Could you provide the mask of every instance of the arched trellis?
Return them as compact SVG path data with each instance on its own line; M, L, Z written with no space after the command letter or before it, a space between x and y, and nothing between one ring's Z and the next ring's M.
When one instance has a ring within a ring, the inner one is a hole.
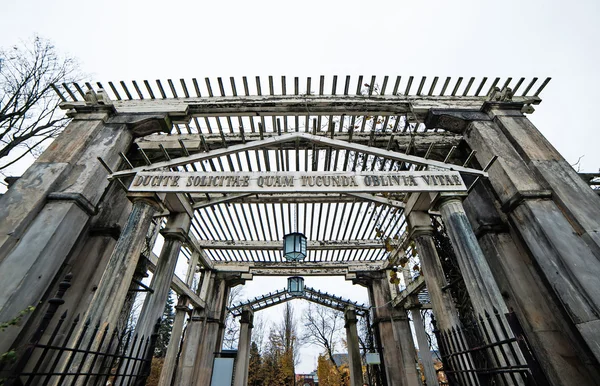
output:
M369 311L369 307L363 304L359 304L350 300L330 294L321 292L310 287L304 287L304 292L301 294L291 294L286 288L256 297L254 299L245 301L233 306L229 310L234 317L240 316L244 307L249 307L255 312L261 310L296 299L303 299L329 307L337 310L343 312L346 308L350 307L354 308L357 315L364 317Z

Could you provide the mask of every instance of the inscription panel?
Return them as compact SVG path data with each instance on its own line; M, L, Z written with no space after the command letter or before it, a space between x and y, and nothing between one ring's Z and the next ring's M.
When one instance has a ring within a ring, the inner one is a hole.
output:
M452 171L406 171L404 172L362 172L358 173L338 172L180 172L138 172L133 179L129 189L133 192L166 192L189 193L335 193L358 192L426 192L431 191L447 192L452 191L463 192L467 189L459 173Z

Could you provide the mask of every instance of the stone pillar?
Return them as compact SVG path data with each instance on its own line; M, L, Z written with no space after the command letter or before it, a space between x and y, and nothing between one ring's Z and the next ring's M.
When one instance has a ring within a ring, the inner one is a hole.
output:
M195 383L192 385L201 386L210 385L215 355L220 350L222 342L222 336L221 332L223 328L225 316L225 310L229 289L226 280L222 278L216 278L214 288L212 295L207 299L207 303L205 311L204 328L203 335L199 349L195 371Z
M374 322L377 326L381 345L383 367L384 367L388 386L415 386L419 385L414 354L415 352L408 320L405 312L394 310L391 304L391 297L390 290L386 275L383 271L380 276L373 279L370 286L370 295L374 309Z
M184 340L182 344L181 353L174 385L179 386L189 386L194 384L194 372L199 360L199 353L203 338L204 322L204 317L207 310L198 309L194 309L192 315L187 324ZM202 280L200 296L208 302L206 304L209 308L209 298L212 298L212 294L215 284L215 273L207 272Z
M102 157L113 168L120 163L118 152L127 150L133 137L124 125L106 125L107 113L79 115L11 188L0 199L0 320L10 320L28 306L36 306L49 289L72 250L97 210L97 206L107 188L106 171L99 163L96 157ZM0 352L6 352L24 324L5 331L0 342ZM79 278L73 277L74 284L78 285Z
M435 315L441 330L451 329L454 326L460 326L460 322L457 311L450 293L442 290L447 284L446 278L433 240L433 229L429 215L424 212L419 212L413 211L408 215L408 220L410 232L410 236L415 242L421 263L424 278L430 297L433 311Z
M244 308L240 317L240 331L234 374L233 386L246 386L248 379L248 372L250 353L251 337L253 325L253 312L250 307L244 307Z
M191 223L191 219L187 213L177 213L169 216L166 226L161 232L164 238L164 242L150 285L154 292L147 294L140 314L136 328L136 335L147 337L153 332L155 323L162 317L169 292L181 247L189 230Z
M475 154L480 165L486 164L495 156L499 156L488 171L491 202L472 192L468 199L477 206L484 205L471 219L480 236L480 243L501 285L526 332L533 351L543 367L552 385L593 384L599 379L600 339L600 264L598 260L597 238L600 214L600 201L566 161L520 111L522 106L515 103L488 103L485 116L476 121L469 121L455 112L444 111L430 112L427 120L430 127L435 126L464 134L464 139ZM463 123L453 128L442 123L442 116L454 115ZM505 230L498 230L495 219L488 223L489 213L498 212L505 223ZM485 215L485 207L496 207Z
M471 148L477 150L477 156L480 161L493 155L501 155L489 171L489 182L502 210L506 215L511 228L523 244L542 277L548 297L556 300L556 305L566 313L572 322L570 326L587 348L577 356L582 363L590 363L586 351L591 351L596 359L593 365L597 370L600 357L600 269L592 230L600 217L598 197L588 194L589 187L582 186L574 171L519 111L508 110L493 110L490 122L472 122L469 126L465 138ZM522 137L523 144L516 144L517 134Z
M483 251L492 269L509 308L515 312L526 335L530 346L552 386L565 386L573 384L584 386L593 385L600 375L589 359L580 361L579 356L586 357L585 345L571 329L561 310L548 293L544 285L544 281L534 262L527 253L525 248L513 234L498 212L495 200L486 184L478 184L463 203Z
M182 337L185 319L188 312L189 301L186 296L180 295L175 310L175 316L168 346L160 376L159 382L159 386L171 386L177 362L177 358L179 354L179 349ZM199 257L199 252L194 252L188 265L188 270L186 276L186 283L191 289Z
M442 194L438 203L439 209L448 235L452 243L464 281L476 314L483 316L486 311L492 313L494 307L502 313L506 313L508 311L497 284L473 231L463 207L461 198L453 196L446 196Z
M361 360L360 350L357 327L357 320L356 311L351 307L346 309L344 313L346 334L346 339L348 351L350 378L350 386L363 386L362 359Z
M107 325L115 326L129 288L131 280L145 242L148 229L154 215L160 207L151 195L138 195L133 198L133 207L127 222L113 251L98 287L92 300L88 312L82 320L90 319L94 323L100 323L102 329Z
M438 386L439 384L436 370L434 366L433 359L429 346L429 342L423 319L419 308L413 308L410 310L419 348L421 363L422 363L427 386Z
M107 172L98 161L99 156L112 168L116 169L121 163L119 152L126 153L136 133L139 116L119 117L108 100L105 104L98 104L91 98L84 108L85 112L74 114L73 120L43 154L1 198L0 207L0 320L10 320L29 305L37 305L57 278L58 272L83 236L91 218L97 213L98 206L108 187ZM7 350L26 324L27 315L22 326L15 326L5 332L0 344L0 353ZM155 124L159 115L154 115L151 123L145 115L143 130L147 134L168 129L171 123L162 116L162 123ZM76 286L79 277L73 277Z

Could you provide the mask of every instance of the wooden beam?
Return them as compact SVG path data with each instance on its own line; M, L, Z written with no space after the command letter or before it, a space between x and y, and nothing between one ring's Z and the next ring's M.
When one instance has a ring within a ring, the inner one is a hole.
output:
M411 296L417 296L420 291L425 287L425 283L423 275L420 275L414 280L408 284L406 288L397 295L392 301L392 306L395 307L403 305Z
M203 134L203 140L196 134L176 134L170 135L154 134L136 139L135 143L148 154L157 153L163 154L160 145L171 154L184 154L181 144L182 142L189 153L205 152L204 142L211 149L223 148L226 142L227 147L242 144L260 139L261 134L249 132L243 135L236 133L223 133ZM351 134L335 132L332 138L343 141L350 141L364 145L369 145L375 147L387 147L392 140L392 148L404 150L410 145L413 153L423 153L427 151L430 145L434 143L434 149L442 150L446 153L453 146L458 146L462 139L462 135L438 132L414 133L389 133L377 134L373 136L369 133L356 132ZM270 148L277 150L296 150L296 142L289 142ZM305 148L301 143L299 149Z
M205 308L206 304L205 300L200 298L188 285L175 275L173 275L173 280L171 284L171 289L177 293L177 294L186 296L189 300L192 305L197 308ZM149 263L148 266L148 270L153 273L156 267L158 261L158 257L153 253L151 253L148 259Z
M108 178L112 179L134 175L138 172L144 171L148 171L185 165L211 159L229 155L250 150L261 149L267 147L302 139L325 147L342 148L393 160L403 162L419 165L430 166L461 172L474 175L479 175L487 177L487 173L480 170L465 167L401 153L334 139L302 132L295 132L271 137L225 148L213 150L208 152L189 155L166 161L158 162L153 164L120 171L114 173Z
M200 240L196 242L201 249L236 250L280 250L284 247L281 241L226 241L204 240ZM380 240L347 240L317 241L309 240L307 243L307 250L327 250L350 249L378 249L385 248L384 242Z
M224 262L214 262L214 269L218 272L229 272L250 273L257 276L344 276L352 272L379 271L388 263L384 260L378 260L376 261L314 262Z
M286 115L337 115L341 114L352 115L380 115L380 116L409 114L419 120L424 120L430 109L462 109L479 111L489 98L485 96L416 96L394 95L376 96L350 95L342 96L312 95L267 95L261 96L207 97L164 99L124 100L111 101L117 113L153 113L167 113L174 121L188 122L191 117L234 116L252 115L257 116ZM82 101L61 102L61 109L86 110L86 103ZM538 96L526 97L514 96L512 101L516 103L531 104L538 104L542 101Z

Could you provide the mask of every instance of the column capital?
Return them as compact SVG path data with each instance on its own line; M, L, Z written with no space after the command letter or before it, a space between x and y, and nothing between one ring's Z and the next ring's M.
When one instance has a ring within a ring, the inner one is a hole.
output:
M242 312L240 318L240 324L241 324L245 323L249 325L249 329L253 327L253 321L254 313L253 311L250 307L247 306L243 307Z
M358 320L355 309L352 307L347 307L344 312L345 326L343 327L347 328L352 324L356 324Z
M191 220L190 216L186 213L174 213L169 216L166 227L160 231L165 239L171 239L178 240L182 242L186 241L191 224Z
M462 205L462 201L468 196L468 193L450 192L441 192L437 194L432 199L432 208L439 209L443 206L452 202L460 202Z
M145 203L150 206L154 207L158 212L163 210L162 200L160 195L153 193L128 193L127 196L130 201L135 204L137 202L141 202Z
M421 211L413 211L408 215L407 220L409 228L409 238L413 239L420 236L431 236L433 233L433 228L429 214L425 212Z

